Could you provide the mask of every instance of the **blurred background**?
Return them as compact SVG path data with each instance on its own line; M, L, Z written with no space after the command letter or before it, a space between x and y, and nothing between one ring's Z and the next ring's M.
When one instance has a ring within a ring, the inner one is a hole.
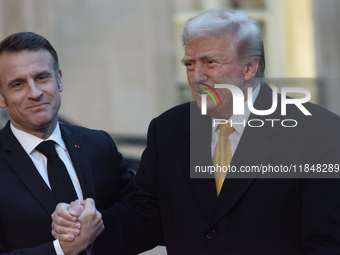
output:
M312 92L312 102L322 105L340 115L340 87L339 83L340 57L340 18L338 14L340 7L340 0L0 0L0 34L1 40L13 33L21 31L32 31L42 35L48 39L58 52L63 78L64 87L60 116L64 122L107 131L114 137L119 149L130 163L133 170L137 168L139 158L145 146L147 128L150 121L164 111L191 98L184 67L180 61L184 52L180 42L181 27L186 20L204 10L222 8L233 10L241 9L260 22L263 29L266 59L266 73L269 83L273 86L290 86L305 87ZM7 122L7 115L5 110L0 110L0 128ZM152 254L166 254L163 248L157 248Z

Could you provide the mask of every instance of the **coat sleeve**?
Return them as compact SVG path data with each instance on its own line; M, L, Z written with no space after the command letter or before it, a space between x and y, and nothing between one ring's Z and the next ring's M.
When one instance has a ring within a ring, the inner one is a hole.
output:
M152 121L149 128L147 147L142 156L141 163L136 175L125 190L123 192L123 203L117 203L108 210L101 211L106 231L101 235L96 240L92 250L92 254L136 254L154 247L159 244L163 243L162 233L160 220L158 196L157 165L157 156L156 139L154 127L154 121Z
M336 254L340 253L340 164L340 137L339 133L340 127L340 121L337 115L326 118L320 123L321 127L311 128L316 135L310 139L310 143L305 146L306 164L303 165L304 173L307 178L301 180L301 216L302 244L305 248L308 254Z

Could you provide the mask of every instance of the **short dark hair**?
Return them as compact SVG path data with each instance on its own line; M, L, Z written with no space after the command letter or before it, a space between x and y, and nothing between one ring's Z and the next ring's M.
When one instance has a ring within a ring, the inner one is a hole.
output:
M19 32L10 35L0 42L0 55L4 53L4 52L15 53L25 50L37 51L41 49L47 50L52 56L54 60L54 68L57 75L59 68L57 52L55 50L47 39L39 35L32 32Z

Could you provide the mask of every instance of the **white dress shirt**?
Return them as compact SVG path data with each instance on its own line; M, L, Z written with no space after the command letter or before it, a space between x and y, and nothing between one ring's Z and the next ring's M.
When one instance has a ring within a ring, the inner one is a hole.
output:
M232 115L228 120L228 122L232 121L234 130L228 137L230 144L232 156L234 156L237 147L243 133L244 129L247 124L250 115L250 111L248 105L248 99L245 103L244 108L244 115ZM214 128L214 118L212 118L212 131L211 148L212 158L219 138L220 132L220 130L217 124ZM253 99L252 97L253 105L258 95L261 84L260 85L259 83L253 91Z
M47 168L47 158L41 153L35 149L40 143L47 140L51 140L55 142L55 147L58 154L61 159L64 163L67 169L70 176L79 200L83 201L83 196L81 187L76 173L64 142L62 139L59 124L58 122L56 128L48 139L44 140L15 128L11 123L10 127L14 135L31 159L39 173L44 180L50 189L51 188L48 177ZM59 240L56 240L53 242L57 255L64 255L64 254L60 246Z

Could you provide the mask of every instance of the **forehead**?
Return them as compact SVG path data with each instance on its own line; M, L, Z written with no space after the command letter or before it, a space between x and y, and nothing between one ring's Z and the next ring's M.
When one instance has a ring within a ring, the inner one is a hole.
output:
M183 59L185 61L188 57L188 59L195 58L203 58L210 55L216 55L222 57L230 53L231 47L231 39L228 37L222 36L224 37L210 36L206 36L204 37L200 37L187 43L186 47L185 48L185 55Z
M43 49L35 51L25 50L18 52L13 53L5 52L0 55L0 79L2 80L5 78L14 78L11 76L23 76L44 70L49 70L53 71L54 63L52 55L46 50Z

